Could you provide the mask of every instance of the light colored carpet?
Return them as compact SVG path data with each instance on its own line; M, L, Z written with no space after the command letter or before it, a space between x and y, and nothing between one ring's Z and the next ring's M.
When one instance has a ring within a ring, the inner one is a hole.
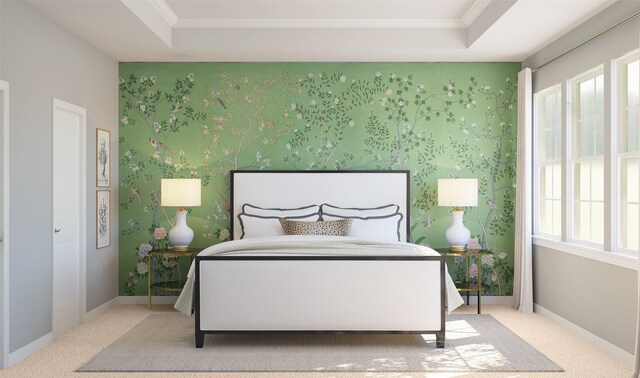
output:
M150 316L83 366L77 371L136 372L187 372L206 371L229 372L386 372L447 371L451 372L486 371L534 372L563 371L560 367L497 321L490 315L450 315L447 321L447 346L443 349L435 348L435 335L357 334L279 334L206 335L204 349L195 349L194 343L193 319L179 314L159 314Z

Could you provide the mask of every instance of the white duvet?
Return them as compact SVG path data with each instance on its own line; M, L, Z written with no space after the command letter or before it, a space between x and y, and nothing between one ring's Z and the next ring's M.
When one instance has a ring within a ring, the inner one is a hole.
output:
M319 236L304 235L306 236L286 236L266 237L236 240L217 244L202 251L199 256L228 255L300 255L323 256L439 256L437 252L428 247L402 242L385 242L351 238L347 237ZM193 300L193 293L195 277L194 264L191 264L186 283L175 305L176 309L185 314L191 315ZM464 302L448 272L446 272L447 306L448 312L452 311Z

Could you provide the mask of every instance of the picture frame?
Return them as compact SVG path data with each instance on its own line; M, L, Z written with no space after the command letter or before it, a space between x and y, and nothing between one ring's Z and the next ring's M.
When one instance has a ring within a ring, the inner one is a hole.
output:
M110 246L110 190L98 190L96 193L96 249L98 249Z
M110 187L110 162L111 158L110 141L110 133L109 131L97 128L96 131L96 187Z

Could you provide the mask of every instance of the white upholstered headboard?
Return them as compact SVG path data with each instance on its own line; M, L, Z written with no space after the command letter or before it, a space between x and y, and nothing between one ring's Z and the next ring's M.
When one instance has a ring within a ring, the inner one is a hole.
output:
M394 204L399 205L399 212L403 215L400 225L400 241L407 241L409 236L409 171L231 171L231 214L232 218L231 229L233 239L240 239L242 231L237 215L242 212L242 205L247 204L268 208L294 208L314 204L320 205L326 203L341 207L356 207L363 208Z

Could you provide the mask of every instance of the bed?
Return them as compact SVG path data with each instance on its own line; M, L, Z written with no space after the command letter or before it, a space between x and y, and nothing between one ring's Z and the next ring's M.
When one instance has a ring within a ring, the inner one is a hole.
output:
M206 334L257 332L407 333L435 334L437 348L444 348L446 304L457 306L462 301L446 271L444 258L433 250L407 243L409 239L409 171L231 171L231 233L233 241L218 244L205 250L196 257L184 289L175 307L186 313L193 309L195 316L195 345L202 348ZM283 236L280 218L307 221L349 220L351 227L349 236Z

